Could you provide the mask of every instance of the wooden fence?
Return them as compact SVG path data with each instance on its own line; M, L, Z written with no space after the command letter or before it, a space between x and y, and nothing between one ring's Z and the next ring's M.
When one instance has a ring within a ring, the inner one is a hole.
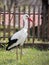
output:
M10 8L7 12L5 6L4 7L4 11L2 12L0 12L0 42L3 43L1 42L6 42L7 43L8 42L8 38L14 34L16 32L21 29L24 25L23 20L22 21L23 14L30 14L28 15L32 18L33 22L32 23L28 23L28 38L25 43L26 45L26 43L29 44L29 43L32 44L39 43L43 43L42 38L42 32L41 34L42 30L42 21L41 17L42 15L41 10L41 6L37 6L31 5L33 6L21 6L15 7L15 5L12 12ZM48 43L47 40L46 42ZM45 43L45 42L44 41L44 43Z

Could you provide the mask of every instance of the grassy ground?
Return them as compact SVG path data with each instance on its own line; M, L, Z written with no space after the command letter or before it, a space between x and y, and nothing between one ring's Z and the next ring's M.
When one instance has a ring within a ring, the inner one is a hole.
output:
M0 65L49 65L49 50L45 51L43 50L41 51L34 48L26 48L24 49L23 50L23 55L21 61L20 58L20 49L19 52L19 60L16 60L16 50L8 51L7 51L4 49L0 49Z

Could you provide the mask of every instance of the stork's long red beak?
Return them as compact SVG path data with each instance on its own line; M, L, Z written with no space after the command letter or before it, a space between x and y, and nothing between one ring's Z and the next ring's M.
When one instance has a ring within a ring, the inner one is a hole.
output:
M28 18L28 21L34 22L33 21L31 18Z

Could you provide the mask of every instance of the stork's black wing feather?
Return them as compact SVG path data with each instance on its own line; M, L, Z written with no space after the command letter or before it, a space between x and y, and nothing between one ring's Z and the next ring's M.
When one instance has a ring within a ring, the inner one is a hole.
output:
M12 41L10 37L9 40L8 44L7 42L8 46L6 48L7 51L8 49L8 47L17 42L18 39L13 39Z

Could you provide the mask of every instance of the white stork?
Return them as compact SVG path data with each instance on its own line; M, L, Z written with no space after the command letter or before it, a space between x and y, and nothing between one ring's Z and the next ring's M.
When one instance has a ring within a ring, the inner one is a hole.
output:
M28 33L27 34L28 28L28 22L31 22L29 21L33 22L34 21L30 19L28 14L24 14L23 16L24 26L21 30L17 32L9 39L8 46L7 45L6 50L10 50L16 46L19 46L17 45L23 46L24 41L28 38L27 37Z

